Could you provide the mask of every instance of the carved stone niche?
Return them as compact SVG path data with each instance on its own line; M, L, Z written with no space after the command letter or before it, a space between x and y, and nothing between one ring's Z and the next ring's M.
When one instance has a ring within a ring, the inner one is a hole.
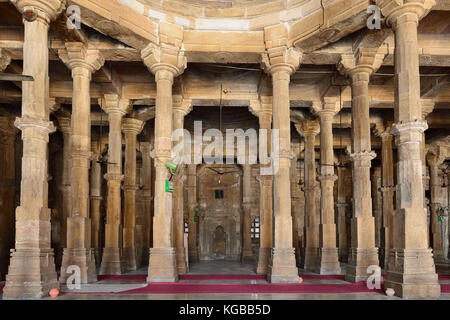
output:
M198 199L200 208L199 217L199 237L198 248L200 260L222 260L240 261L242 246L241 221L242 213L242 169L237 165L203 164L198 167L197 183L198 193Z

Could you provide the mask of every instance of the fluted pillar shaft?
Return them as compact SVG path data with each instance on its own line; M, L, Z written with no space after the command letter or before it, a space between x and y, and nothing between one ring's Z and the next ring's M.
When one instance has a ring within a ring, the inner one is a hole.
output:
M394 181L393 152L392 145L393 137L390 133L386 132L381 134L382 146L382 168L381 166L382 174L382 209L383 221L382 234L384 236L383 266L387 269L389 253L392 248L393 242L393 226L394 204L394 194L395 190Z
M56 131L53 125L49 120L49 111L48 42L49 23L62 11L63 3L56 1L48 5L39 1L32 2L23 0L14 3L22 13L25 6L35 11L36 19L31 22L24 20L23 73L34 78L34 82L23 82L22 91L22 117L16 120L15 125L22 131L23 149L20 205L16 210L16 228L15 248L11 252L10 264L3 294L3 299L16 298L40 298L48 295L51 288L59 288L54 262L54 252L51 246L51 235L50 212L48 205L48 162L47 155L49 133Z
M303 190L305 194L305 258L304 269L308 271L318 271L319 255L319 226L320 218L316 200L317 194L316 169L314 144L316 135L319 133L319 124L315 121L305 121L301 126L297 125L297 129L304 139L305 146L304 153L304 185Z
M188 268L187 268L184 244L184 180L185 176L181 176L178 180L174 182L173 205L173 217L174 221L173 225L174 241L174 245L176 252L176 261L178 274L183 274L187 273ZM182 103L178 104L173 108L173 130L184 130L184 117L187 113L182 108ZM184 139L181 139L181 144L184 148Z
M274 65L271 70L273 89L273 129L279 130L279 167L274 174L273 197L274 219L274 237L269 277L271 282L298 282L298 273L294 250L292 246L292 221L290 201L291 200L290 185L290 159L291 155L290 148L290 112L289 89L290 75L293 71L291 67L284 65Z
M417 1L404 4L393 3L393 6L382 7L388 25L392 26L395 36L395 114L395 123L391 132L396 136L398 160L397 165L396 206L393 223L394 236L392 248L389 255L388 269L385 286L395 289L396 295L409 298L418 297L435 297L441 294L431 250L428 245L427 236L427 215L424 207L422 165L420 150L423 132L427 127L426 122L422 121L422 113L420 99L420 86L419 63L417 35L418 20L426 11L427 7L431 3Z
M122 274L125 268L121 259L122 218L121 217L121 183L123 179L122 170L122 119L126 112L128 101L124 100L119 100L119 97L115 95L105 95L104 105L104 109L108 114L109 125L108 148L108 159L107 174L104 176L107 181L107 206L105 230L105 244L100 271L100 274Z
M336 227L334 209L334 184L337 178L334 172L334 161L333 140L332 123L335 112L327 110L327 106L325 106L323 111L319 112L320 124L320 140L321 146L320 151L321 159L320 176L319 178L321 187L320 218L319 233L320 239L319 244L320 248L319 253L319 274L340 274L341 271L339 263L338 252L336 244Z
M87 50L82 43L72 43L66 43L66 50L59 50L59 55L72 71L73 84L71 130L72 135L71 148L71 212L67 220L67 245L63 253L60 279L63 283L72 273L67 273L67 268L72 265L80 266L81 273L81 283L96 282L95 258L91 245L90 193L89 186L89 173L91 158L91 153L90 84L92 73L100 68L104 61L96 50Z
M431 206L431 227L433 255L435 262L444 262L443 241L442 237L440 224L439 219L439 210L441 206L441 188L442 184L439 175L442 170L438 167L442 164L432 156L428 160L430 171L430 188L431 200L430 198Z
M141 142L140 145L143 163L142 168L142 183L143 185L142 190L143 208L144 212L143 216L143 220L144 225L143 230L143 244L142 253L143 251L142 261L148 262L149 256L149 252L151 245L152 221L152 210L151 206L152 196L152 167L151 146L149 142Z
M144 123L141 120L129 118L125 118L121 126L125 136L125 155L124 178L124 183L123 187L124 193L124 216L123 239L123 260L125 265L124 267L129 270L136 270L137 267L136 260L136 195L137 186L136 179L136 139L138 134L142 131Z
M379 266L378 257L378 250L375 246L375 222L372 211L371 183L370 176L371 160L375 157L375 153L371 151L370 123L369 118L369 104L368 87L370 75L373 69L363 65L356 67L349 72L352 84L352 152L351 156L353 169L353 215L351 223L352 236L351 239L351 246L349 254L349 262L346 269L345 279L352 282L363 281L368 278L367 268L372 265Z
M172 88L174 73L162 67L155 71L155 78L157 86L155 126L155 194L154 199L155 205L153 223L153 247L150 251L150 257L147 282L172 282L177 281L178 277L176 265L176 257L173 240L172 224L173 222L172 193L165 191L165 181L169 178L167 169L164 165L171 160L171 137L173 125L172 112Z
M258 257L257 272L259 274L267 274L270 261L271 250L273 245L273 213L272 209L273 183L273 175L260 175L258 178L260 186L259 209L260 207L260 245ZM258 114L260 133L259 138L260 144L262 135L265 132L267 139L267 149L269 155L271 144L271 136L272 114L268 112L262 112Z
M101 241L100 237L101 233L101 214L100 207L103 199L101 190L102 182L101 170L102 172L101 163L98 162L100 155L101 150L100 145L101 141L92 141L92 145L93 159L91 167L90 188L91 189L90 193L91 223L91 241L94 252L95 257L96 265L100 265L101 257L101 246L100 248Z

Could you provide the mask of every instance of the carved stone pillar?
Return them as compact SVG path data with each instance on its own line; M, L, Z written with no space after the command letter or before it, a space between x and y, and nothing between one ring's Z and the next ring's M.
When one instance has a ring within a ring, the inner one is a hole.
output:
M101 187L102 186L101 165L98 161L101 155L101 141L96 140L91 142L91 148L93 156L92 164L91 169L90 186L91 190L90 194L91 222L91 241L96 263L96 265L100 265L101 257L101 250L100 243L101 245L100 233L102 220L101 219L101 213L100 209L102 200L103 200L102 196Z
M251 166L248 164L244 164L243 167L243 211L244 215L243 220L243 241L242 256L241 258L242 262L251 262L253 259L253 254L251 244L251 190Z
M196 164L190 164L187 166L188 172L187 178L188 198L189 215L188 222L189 231L188 238L188 249L189 261L196 262L198 261L197 234L197 230L198 222L194 219L197 215L194 209L198 206L197 199L197 187L196 183L197 179L196 170Z
M149 142L141 142L140 145L143 163L142 181L143 185L142 189L143 209L144 213L143 218L144 227L143 228L143 246L142 250L143 254L142 259L146 265L149 258L149 252L151 245L152 216L151 202L152 200L152 167L151 146Z
M374 166L372 170L371 178L371 182L372 188L371 190L373 195L372 200L373 213L375 220L375 244L377 248L382 248L381 237L382 213L381 186L381 166ZM379 249L379 260L384 257L381 249Z
M382 164L381 168L382 172L382 185L381 189L382 195L382 214L383 218L381 234L384 240L384 245L382 249L383 259L381 264L387 269L389 253L392 248L393 242L393 226L394 204L394 196L395 192L394 179L393 148L393 137L390 132L392 124L390 123L385 126L376 126L376 134L381 137L382 144L381 157Z
M8 265L10 250L14 245L14 230L13 226L15 221L15 206L16 188L15 184L16 180L15 159L15 143L18 131L14 126L13 119L6 116L0 116L0 213L0 280L6 274Z
M60 238L61 242L60 246L62 251L67 245L67 218L70 217L71 207L71 140L72 136L71 131L71 121L69 117L58 117L58 122L59 128L63 135L63 169L60 189L62 194L61 231Z
M305 258L304 269L308 271L319 271L319 230L320 216L317 207L316 196L317 198L318 185L316 181L316 169L314 144L316 135L320 132L320 128L318 120L308 120L296 125L296 128L299 133L304 139L305 143L304 154L304 174L305 180L303 190L305 194L305 234L306 238L305 249Z
M183 36L183 27L161 22L159 28L161 47L151 44L142 50L141 55L144 63L155 76L157 90L156 103L155 128L155 194L154 198L155 206L153 222L153 246L150 250L149 268L147 282L174 282L178 280L175 249L173 245L172 225L173 221L172 202L172 193L165 191L165 182L170 177L165 164L171 160L171 153L172 145L171 136L173 127L172 122L172 87L174 77L182 73L186 67L187 60L181 48Z
M302 55L298 50L287 46L287 29L284 23L263 29L267 53L263 54L262 60L267 72L272 76L273 94L273 130L279 130L279 149L278 156L279 160L278 167L274 171L273 205L274 211L274 239L268 279L273 283L298 283L298 270L296 266L295 253L292 244L292 221L290 200L290 178L289 173L291 152L290 151L290 110L289 91L290 75L295 72L299 65Z
M299 143L292 143L291 148L292 152L292 156L290 170L291 194L291 211L293 223L293 247L295 251L297 267L301 262L301 250L299 246L300 241L299 236L299 227L298 223L300 207L300 193L298 181L299 181L297 165L298 158L302 147Z
M314 103L312 109L319 116L320 122L320 175L319 179L321 187L320 212L319 237L319 253L318 272L321 274L341 274L338 251L336 244L336 228L334 208L334 184L337 179L334 170L334 162L333 139L332 124L334 115L341 109L337 88L333 87L328 90L327 95L323 99L323 103Z
M445 263L443 248L443 242L439 219L439 210L441 206L441 190L442 182L440 176L442 172L441 170L441 166L446 157L446 152L442 152L441 147L437 146L433 152L427 155L427 160L430 170L431 211L431 225L433 256L436 263Z
M409 2L405 4L392 1L384 1L379 3L387 24L393 28L395 35L395 108L395 123L391 132L396 136L397 149L398 155L396 197L397 201L393 224L394 231L393 248L390 253L385 287L393 288L398 296L407 298L420 297L436 297L440 295L440 289L431 250L428 246L426 213L423 201L423 183L420 147L423 131L428 127L422 119L422 113L420 99L420 84L417 33L418 19L423 16L433 2L424 2L419 0Z
M174 245L176 252L176 261L178 274L183 274L187 273L188 269L186 262L184 243L184 180L186 177L184 174L181 178L174 182L173 205L173 216L174 222L173 226L174 240ZM184 130L184 118L192 109L192 100L184 99L178 95L173 97L173 130ZM178 141L182 151L180 156L184 156L184 140L183 138Z
M422 164L423 190L424 203L424 207L428 213L427 203L428 199L426 197L425 192L429 183L430 178L427 172L426 154L427 152L426 150L425 131L422 134L422 138L420 144L420 152ZM422 121L426 121L427 116L432 112L435 106L435 103L433 99L421 99L422 113Z
M15 248L11 252L11 258L5 287L3 293L3 299L16 298L40 298L48 295L51 288L59 288L54 262L54 253L50 241L51 236L50 213L48 206L48 167L47 152L50 133L55 131L53 124L49 120L49 116L48 37L49 23L56 18L63 9L65 1L19 0L13 2L21 13L25 9L34 11L36 19L31 22L24 20L23 73L34 78L34 82L24 82L22 89L22 117L17 119L14 125L22 131L23 148L21 194L20 206L16 210L16 229Z
M123 239L123 255L124 267L129 270L136 270L136 245L135 241L136 221L136 192L137 188L136 177L136 139L138 134L142 131L144 123L140 120L131 118L125 118L122 123L122 127L125 137L126 150L125 151L124 182L123 188L124 192L124 216Z
M107 206L105 230L105 244L100 271L101 275L113 275L122 274L125 268L121 259L121 241L122 237L121 214L121 183L123 179L122 170L122 117L129 111L130 103L127 99L120 99L118 95L112 94L106 94L102 102L102 107L108 115L109 125L108 150L108 159L107 174L104 176L107 181Z
M61 270L60 281L64 282L72 274L67 272L67 268L72 265L80 266L81 273L81 283L96 282L95 258L91 246L91 230L89 184L89 172L91 155L90 86L91 75L103 65L104 61L97 50L88 50L83 43L68 42L65 49L58 50L59 55L63 62L72 70L73 86L72 111L71 123L72 133L71 158L71 213L67 220L67 246L64 250Z
M262 171L271 171L270 164L266 161L269 159L260 159L260 173L265 173L257 176L260 186L259 206L260 214L260 242L256 272L259 274L267 274L270 261L271 252L273 244L273 215L272 211L273 183L273 175ZM267 144L267 155L269 155L271 151L271 138L272 116L272 97L261 97L261 101L257 100L250 101L250 106L249 110L256 116L258 117L259 123L259 137L260 149L265 147L261 144L265 141Z
M342 55L341 66L345 74L350 77L352 89L352 152L350 156L352 160L353 170L353 216L351 224L352 240L345 277L346 281L355 282L367 280L368 275L367 268L372 265L379 266L378 249L375 245L375 222L372 211L372 204L370 175L371 161L376 155L371 149L371 138L370 133L368 85L370 76L381 64L383 55L376 54L377 50L360 48L356 55Z
M337 218L338 220L338 237L339 257L339 261L347 263L348 261L348 240L347 242L348 235L347 233L351 231L347 229L347 212L349 211L350 203L350 197L348 197L349 192L347 183L348 179L349 169L345 166L347 162L345 156L341 156L340 163L337 169L338 178L337 183L337 201L336 205L338 212Z

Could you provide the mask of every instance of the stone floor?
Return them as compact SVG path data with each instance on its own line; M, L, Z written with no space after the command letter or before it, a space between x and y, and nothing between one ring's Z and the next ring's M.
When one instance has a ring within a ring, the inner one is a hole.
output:
M45 298L45 300L155 300L264 300L326 300L330 299L335 300L401 300L400 298L387 296L379 293L332 294L213 294L120 294L119 292L146 286L146 282L141 282L134 280L102 280L93 284L83 285L81 289L84 292L97 292L94 294L66 293L56 298ZM188 274L255 274L254 265L221 260L222 261L205 261L191 264L190 269ZM226 281L208 280L185 280L179 282L200 283L265 283L265 280L230 280ZM340 280L305 280L303 283L339 284L347 282ZM126 274L140 274L145 275L147 272L147 268L140 269ZM442 294L439 300L450 300L450 294ZM117 292L113 295L109 294L105 292ZM450 283L450 281L441 281L441 283ZM343 273L346 265L342 265ZM301 275L306 272L300 270Z

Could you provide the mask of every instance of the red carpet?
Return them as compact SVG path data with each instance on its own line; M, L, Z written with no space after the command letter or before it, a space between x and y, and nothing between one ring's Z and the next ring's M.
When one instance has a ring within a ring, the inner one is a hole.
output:
M311 284L307 283L299 284L220 284L164 283L153 283L142 288L134 289L122 292L119 294L265 294L289 294L312 293L367 293L384 292L381 290L369 290L365 283L333 284Z

